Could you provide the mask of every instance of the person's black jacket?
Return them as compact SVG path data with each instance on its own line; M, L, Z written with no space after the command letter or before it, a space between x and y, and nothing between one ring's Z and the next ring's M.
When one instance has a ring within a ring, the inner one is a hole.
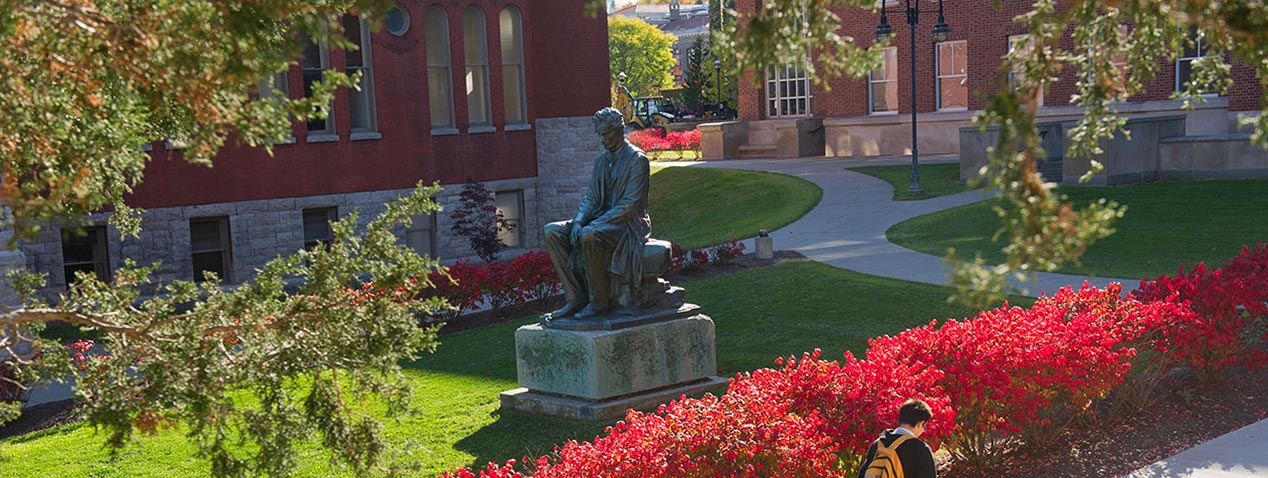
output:
M905 478L936 478L936 469L931 450L929 446L918 438L912 438L899 445L896 451L899 459L902 464ZM862 478L876 453L877 445L874 441L868 450L857 477ZM890 429L881 434L879 438L887 447L901 436Z

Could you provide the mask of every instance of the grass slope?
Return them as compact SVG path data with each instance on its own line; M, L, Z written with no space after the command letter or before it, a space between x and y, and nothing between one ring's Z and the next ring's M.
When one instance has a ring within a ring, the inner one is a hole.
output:
M1200 261L1215 264L1237 255L1242 245L1268 240L1268 179L1210 181L1171 181L1113 187L1071 186L1059 188L1077 206L1083 206L1103 197L1128 206L1125 217L1115 223L1117 233L1089 248L1081 259L1082 265L1069 265L1061 271L1075 274L1132 279L1144 279L1174 273L1181 264L1193 265ZM1002 243L991 242L991 237L1002 224L991 208L1002 203L997 201L985 201L911 219L894 226L887 233L889 240L905 247L942 256L950 246L962 257L971 258L978 253L990 263L1003 262Z
M964 317L968 311L945 302L949 289L863 275L810 262L797 262L686 283L688 301L698 303L716 322L720 376L771 366L774 358L822 348L826 358L840 357L846 349L860 355L870 337L893 333L934 320ZM523 320L446 336L437 352L405 366L415 388L414 404L421 412L398 420L384 420L386 437L410 454L398 458L420 469L409 475L430 476L453 467L545 454L567 439L589 440L602 430L602 426L498 411L498 393L515 387L514 328L533 320ZM195 450L178 430L166 430L153 437L142 437L113 461L101 446L105 437L82 425L72 425L0 442L0 477L59 476L162 477L206 476L207 461L192 459ZM310 447L296 470L298 476L351 476L349 471L330 467L327 457Z
M893 200L899 201L910 200L920 200L962 192L971 189L968 185L960 181L959 163L940 163L938 164L923 164L919 166L920 183L925 194L913 196L906 194L910 186L911 170L910 165L879 166L860 166L847 169L876 177L890 183L894 189Z
M650 188L650 211L653 237L671 241L686 249L708 246L757 235L759 229L775 230L793 222L811 210L822 198L822 190L811 182L788 175L760 172L684 167L653 167Z

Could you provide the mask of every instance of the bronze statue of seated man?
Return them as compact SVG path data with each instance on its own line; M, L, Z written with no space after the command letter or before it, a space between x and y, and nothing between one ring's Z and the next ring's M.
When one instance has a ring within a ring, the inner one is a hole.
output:
M567 302L563 307L542 317L544 322L568 318L576 320L632 312L647 304L649 295L666 291L669 284L657 278L668 267L668 243L654 240L649 244L651 225L647 210L650 172L649 162L644 152L630 144L624 139L624 122L622 114L613 108L604 108L594 115L595 130L606 150L595 159L590 182L578 211L572 220L552 223L545 226L545 242L556 273L561 278Z

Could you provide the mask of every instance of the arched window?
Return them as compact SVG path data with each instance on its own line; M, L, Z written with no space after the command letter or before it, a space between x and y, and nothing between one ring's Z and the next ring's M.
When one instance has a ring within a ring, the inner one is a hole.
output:
M505 123L510 124L520 124L527 123L523 50L522 19L519 9L513 5L503 8L499 15L502 67L503 89L505 113Z
M484 11L473 5L465 10L463 16L463 38L466 67L465 77L469 124L473 126L487 126L491 124L490 116L487 43Z
M364 20L354 15L345 15L342 20L346 39L360 48L354 51L350 49L345 52L345 73L351 75L360 72L359 89L348 89L350 112L350 127L352 133L377 133L373 71L371 52L370 34Z
M444 9L438 5L428 8L424 18L430 114L433 133L454 128L452 77L450 67L450 50L448 16Z

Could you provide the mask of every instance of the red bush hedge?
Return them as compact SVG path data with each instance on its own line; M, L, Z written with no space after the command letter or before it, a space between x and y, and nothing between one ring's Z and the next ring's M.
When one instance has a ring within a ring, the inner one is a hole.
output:
M881 430L892 425L898 406L909 397L923 397L935 412L925 437L933 446L943 443L962 464L979 465L1018 443L1046 439L1078 417L1092 415L1097 403L1120 392L1130 371L1136 380L1157 380L1164 371L1143 379L1135 368L1158 369L1152 365L1186 364L1207 368L1254 361L1264 350L1262 323L1268 316L1268 245L1246 248L1222 269L1208 272L1202 264L1189 272L1145 282L1137 292L1126 297L1117 283L1101 290L1085 283L1079 291L1067 287L1027 309L1005 305L966 320L927 325L871 340L862 360L847 352L842 363L821 360L817 353L777 360L781 367L736 375L724 396L679 400L648 414L633 411L592 442L570 442L531 463L532 476L658 477L663 476L843 476L853 473L868 445ZM476 472L465 468L441 476L450 477L523 477L524 466L513 461ZM1152 358L1143 362L1136 354L1149 350Z

